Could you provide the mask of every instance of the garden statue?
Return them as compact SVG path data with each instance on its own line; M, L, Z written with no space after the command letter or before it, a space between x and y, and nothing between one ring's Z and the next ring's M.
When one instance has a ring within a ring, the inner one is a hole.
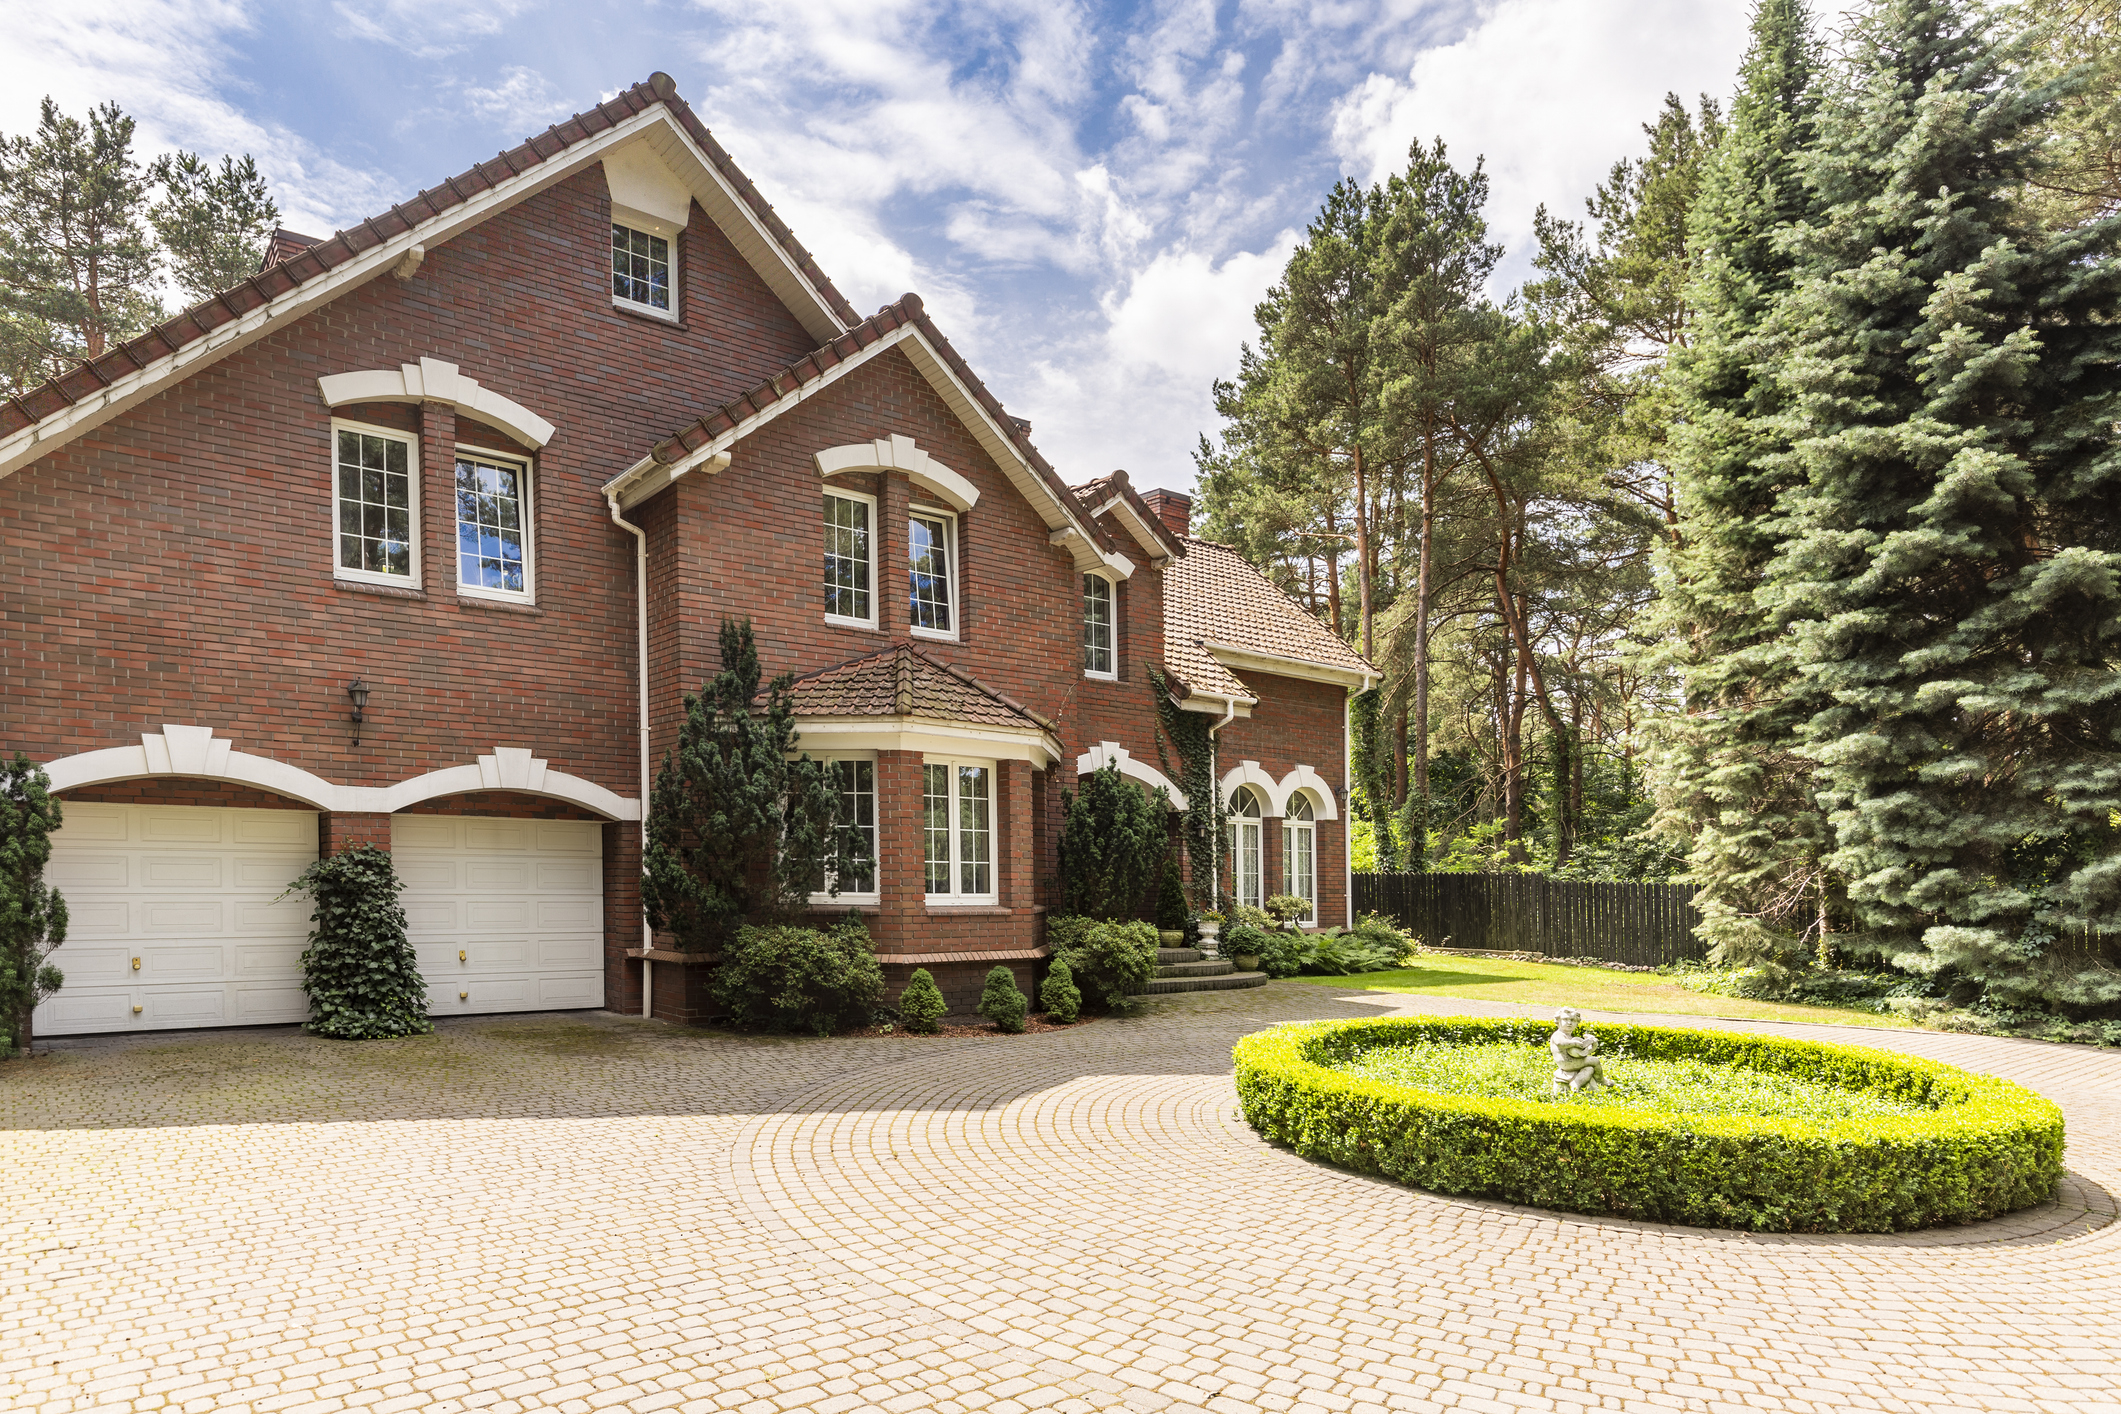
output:
M1565 1008L1556 1013L1556 1029L1548 1041L1556 1066L1552 1088L1557 1095L1565 1086L1570 1093L1594 1092L1606 1086L1605 1070L1606 1058L1598 1054L1598 1039L1590 1032L1576 1033L1582 1017L1575 1008Z

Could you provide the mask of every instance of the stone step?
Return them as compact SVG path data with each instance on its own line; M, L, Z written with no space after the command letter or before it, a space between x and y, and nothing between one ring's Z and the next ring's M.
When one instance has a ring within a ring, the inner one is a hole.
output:
M1147 990L1148 995L1200 991L1245 989L1265 986L1269 979L1263 972L1235 972L1205 977L1160 977L1150 981Z
M1157 962L1161 965L1201 961L1204 955L1200 950L1189 948L1158 948L1157 953Z
M1158 966L1156 973L1157 977L1197 977L1225 975L1236 971L1234 963L1223 958L1170 963Z

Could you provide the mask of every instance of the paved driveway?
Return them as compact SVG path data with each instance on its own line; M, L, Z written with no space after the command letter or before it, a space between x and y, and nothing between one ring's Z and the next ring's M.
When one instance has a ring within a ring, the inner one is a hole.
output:
M1227 1053L1235 1037L1276 1020L1400 1009L1516 1011L1278 984L1260 991L1175 997L1146 1018L1018 1039L819 1041L734 1040L601 1015L449 1022L433 1039L351 1045L274 1031L77 1043L50 1060L0 1068L0 1410L373 1410L1668 1409L2121 1410L2121 1223L2121 1053L1938 1035L1763 1027L1903 1048L2025 1080L2068 1111L2073 1177L2061 1203L1991 1225L1899 1237L1771 1238L1581 1218L1437 1197L1321 1167L1259 1144L1235 1119Z

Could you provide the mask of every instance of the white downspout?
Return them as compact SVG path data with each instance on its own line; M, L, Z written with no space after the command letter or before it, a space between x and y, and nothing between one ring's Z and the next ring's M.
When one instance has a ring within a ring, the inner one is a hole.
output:
M636 611L637 629L640 838L641 863L644 873L649 831L648 814L651 789L647 601L648 552L645 530L623 519L617 495L606 494L613 523L636 538ZM643 910L642 925L642 1017L652 1017L652 962L645 954L653 948L653 934Z
M1344 689L1343 720L1343 807L1337 812L1341 817L1343 839L1345 927L1352 931L1355 924L1352 890L1352 705L1353 689ZM1363 690L1367 691L1369 679L1365 678Z
M1210 725L1208 732L1211 743L1210 786L1214 794L1212 800L1220 802L1219 732L1234 720L1237 703L1235 697L1226 698L1226 711L1221 720ZM1219 867L1222 840L1219 836L1214 842L1211 857L1211 894L1210 907L1213 908L1220 898Z

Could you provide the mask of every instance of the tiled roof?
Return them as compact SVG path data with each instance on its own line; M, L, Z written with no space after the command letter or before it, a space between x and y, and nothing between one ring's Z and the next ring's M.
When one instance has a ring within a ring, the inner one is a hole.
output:
M682 462L687 456L827 377L833 369L902 327L916 328L990 416L1024 461L1064 505L1074 504L1074 494L1029 439L1030 422L1011 416L926 314L920 296L909 292L826 345L783 368L750 391L704 415L657 444L650 452L652 462L666 466ZM1095 542L1111 549L1109 540L1086 514L1081 523L1093 531Z
M524 143L358 225L297 250L285 251L290 242L274 241L283 257L264 266L258 274L37 388L0 403L0 437L12 434L76 403L121 378L204 339L270 301L383 244L659 104L665 105L844 325L857 324L861 318L825 276L811 256L675 90L669 75L658 72L586 113L576 115Z
M939 660L908 643L901 643L797 679L790 694L797 717L918 717L988 726L1053 731L1055 724L957 667Z
M1233 549L1216 542L1187 537L1187 554L1164 567L1166 663L1195 692L1252 699L1253 693L1202 645L1214 643L1318 666L1357 672L1372 672L1366 661Z

